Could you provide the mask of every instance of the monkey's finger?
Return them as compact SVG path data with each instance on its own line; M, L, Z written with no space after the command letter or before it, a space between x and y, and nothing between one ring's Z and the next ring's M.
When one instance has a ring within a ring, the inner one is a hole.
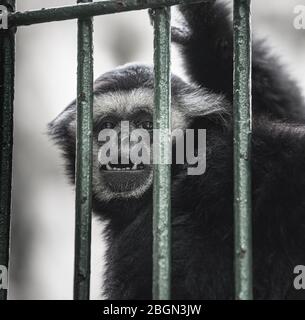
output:
M172 41L177 44L182 45L184 45L189 41L190 37L190 30L186 28L184 28L173 26L171 29L171 33Z

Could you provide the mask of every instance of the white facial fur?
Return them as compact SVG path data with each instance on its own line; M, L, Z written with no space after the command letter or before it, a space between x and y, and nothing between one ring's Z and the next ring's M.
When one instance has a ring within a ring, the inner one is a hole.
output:
M172 130L188 128L190 119L194 117L202 116L217 112L221 115L224 111L225 102L222 96L210 94L203 89L194 86L190 86L191 90L181 90L178 97L172 96L172 103L171 117L172 121ZM146 109L149 113L153 114L154 98L153 90L148 88L140 88L129 91L116 91L98 95L96 94L94 98L94 116L95 122L101 120L106 116L113 113L123 120L128 120L128 114L134 113L137 108ZM97 141L97 137L94 137L93 150L93 192L98 199L102 201L108 201L114 198L117 199L132 198L139 198L149 189L153 182L153 169L143 184L133 190L119 193L111 191L103 181L103 175L101 174L98 159L98 154L99 146ZM53 121L53 127L59 127L66 122L71 136L74 136L76 131L75 109L75 105L67 109Z

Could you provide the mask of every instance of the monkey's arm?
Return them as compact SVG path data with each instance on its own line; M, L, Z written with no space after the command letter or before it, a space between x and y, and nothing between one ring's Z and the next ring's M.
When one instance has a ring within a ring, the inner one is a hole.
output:
M201 85L212 90L217 93L224 93L232 97L232 73L233 47L232 24L228 18L229 12L223 4L213 1L192 5L185 5L179 7L187 25L184 29L173 28L172 33L172 37L173 41L180 45L185 59L185 65L192 80Z
M231 102L233 99L233 33L232 22L230 17L230 11L222 1L211 0L207 3L180 6L180 10L186 21L186 28L182 29L173 28L172 33L173 41L180 45L185 62L185 66L192 81L217 93L223 93ZM280 118L298 120L305 119L304 110L304 103L299 90L296 84L289 76L279 62L277 57L273 56L262 41L253 41L253 110L254 116L262 114L275 118Z

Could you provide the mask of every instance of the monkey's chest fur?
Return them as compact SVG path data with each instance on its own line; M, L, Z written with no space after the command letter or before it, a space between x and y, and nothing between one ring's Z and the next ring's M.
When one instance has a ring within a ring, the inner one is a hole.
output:
M203 181L195 183L185 183L177 189L173 185L173 192L176 196L172 200L172 250L171 299L234 299L234 250L232 196L232 192L228 192L228 188L232 188L232 179L219 186L213 186L218 192L210 192ZM142 204L129 203L118 211L115 207L108 228L108 235L109 247L107 253L107 268L104 287L104 293L108 299L152 299L152 199L149 195ZM268 222L264 216L258 215L254 222L254 254L253 258L254 272L254 294L256 299L273 299L304 298L304 293L293 289L293 268L286 254L287 247L279 241L274 221ZM124 225L124 217L129 214L133 215L133 220ZM113 214L118 214L114 219Z

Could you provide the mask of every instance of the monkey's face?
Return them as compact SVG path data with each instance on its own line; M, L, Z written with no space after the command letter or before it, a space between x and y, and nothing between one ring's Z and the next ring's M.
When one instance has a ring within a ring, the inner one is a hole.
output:
M150 66L138 65L130 65L121 67L103 75L96 81L94 89L93 122L94 133L93 140L93 178L92 189L95 201L102 202L118 199L124 200L141 198L144 194L151 191L153 179L153 145L157 145L158 141L154 136L152 125L154 102L153 70ZM172 120L171 130L191 128L190 124L194 123L194 119L202 119L214 114L224 115L228 105L221 96L208 93L204 89L187 84L177 77L173 77L172 86L171 114ZM49 133L61 148L66 161L66 167L71 181L75 182L76 101L74 101L58 116L49 125Z
M121 92L122 93L108 94L95 98L94 109L94 134L93 157L93 191L98 200L103 201L108 201L112 199L122 199L139 198L152 187L153 175L152 154L153 134L153 123L151 93L145 95L142 90L141 94L134 92L133 94Z

